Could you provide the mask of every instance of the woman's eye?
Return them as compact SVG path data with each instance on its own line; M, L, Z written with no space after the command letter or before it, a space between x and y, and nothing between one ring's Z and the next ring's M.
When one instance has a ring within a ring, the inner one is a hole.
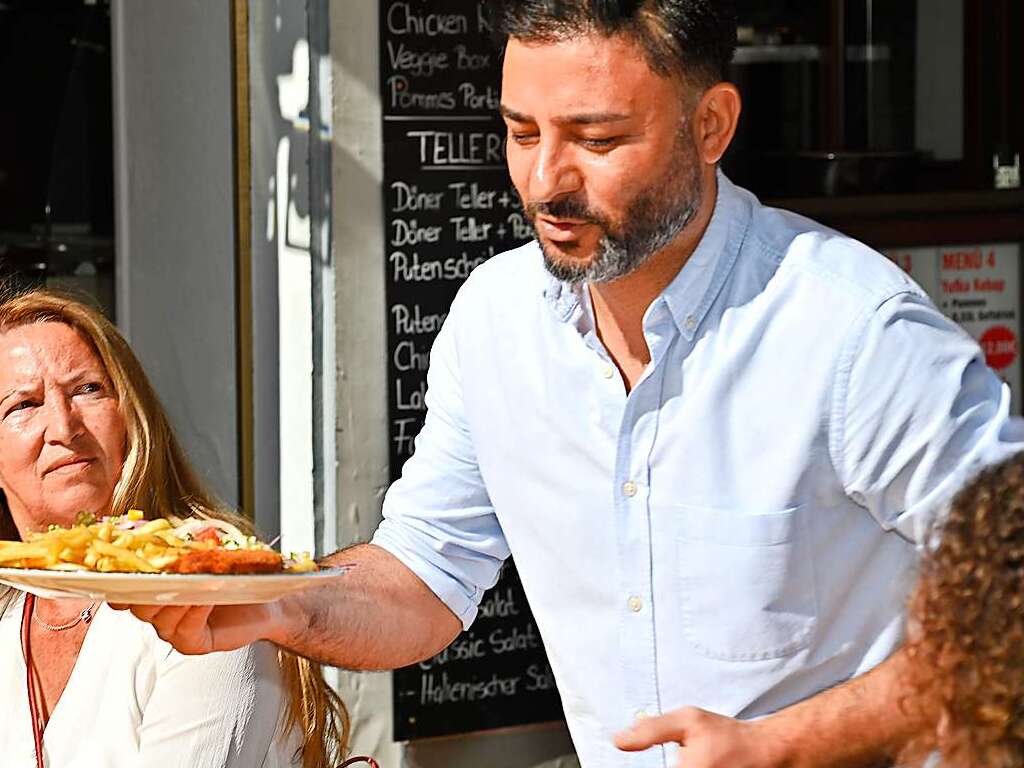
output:
M99 382L89 382L83 384L76 388L74 394L95 394L103 391L103 385Z
M5 414L4 413L5 418L13 413L37 406L39 404L33 400L28 399L19 401L9 407Z

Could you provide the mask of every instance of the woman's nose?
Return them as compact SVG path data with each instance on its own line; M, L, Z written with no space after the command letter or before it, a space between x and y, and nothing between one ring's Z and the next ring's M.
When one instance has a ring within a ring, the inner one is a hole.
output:
M69 398L48 398L46 410L45 439L52 443L69 443L83 432L83 425L79 413Z

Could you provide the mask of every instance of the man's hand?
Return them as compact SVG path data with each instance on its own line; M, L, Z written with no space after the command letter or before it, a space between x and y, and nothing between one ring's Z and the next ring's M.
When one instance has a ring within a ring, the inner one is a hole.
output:
M773 768L784 765L770 741L761 734L758 723L736 720L693 707L684 707L661 716L641 719L631 728L618 734L615 739L616 746L623 751L641 751L660 744L677 743L681 746L677 768Z
M192 655L236 649L258 640L269 639L281 609L276 602L263 605L215 606L139 606L111 605L116 610L128 609L138 618L153 625L157 635L183 654Z
M418 576L387 551L368 543L352 547L323 559L322 565L354 564L342 579L326 579L321 586L292 593L275 602L257 605L219 606L111 606L118 609L129 609L138 618L153 625L158 635L183 654L198 654L235 649L263 639L296 654L328 665L361 670L395 669L431 657L452 642L461 629L461 622Z
M659 717L642 720L616 737L616 745L622 750L637 751L659 744L675 742L681 745L679 767L690 768L865 768L890 765L910 739L924 732L934 732L934 716L917 708L906 709L903 705L905 698L915 693L906 687L906 653L900 650L872 671L755 721L739 721L691 707L676 710Z

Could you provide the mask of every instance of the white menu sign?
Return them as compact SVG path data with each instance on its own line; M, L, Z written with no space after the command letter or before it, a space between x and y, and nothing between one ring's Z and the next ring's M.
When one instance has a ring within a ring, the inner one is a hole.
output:
M930 248L914 248L891 250L886 254L903 269L926 291L943 313L959 324L978 341L984 351L988 365L1009 383L1013 394L1011 410L1018 415L1021 411L1020 316L1020 244L981 244Z

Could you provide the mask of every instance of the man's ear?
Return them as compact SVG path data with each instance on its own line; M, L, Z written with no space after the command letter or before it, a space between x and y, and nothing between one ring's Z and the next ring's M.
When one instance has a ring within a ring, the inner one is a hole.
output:
M732 83L720 82L707 89L703 94L694 111L694 138L698 154L703 162L709 165L717 164L725 153L735 133L742 106L741 98L738 90Z

